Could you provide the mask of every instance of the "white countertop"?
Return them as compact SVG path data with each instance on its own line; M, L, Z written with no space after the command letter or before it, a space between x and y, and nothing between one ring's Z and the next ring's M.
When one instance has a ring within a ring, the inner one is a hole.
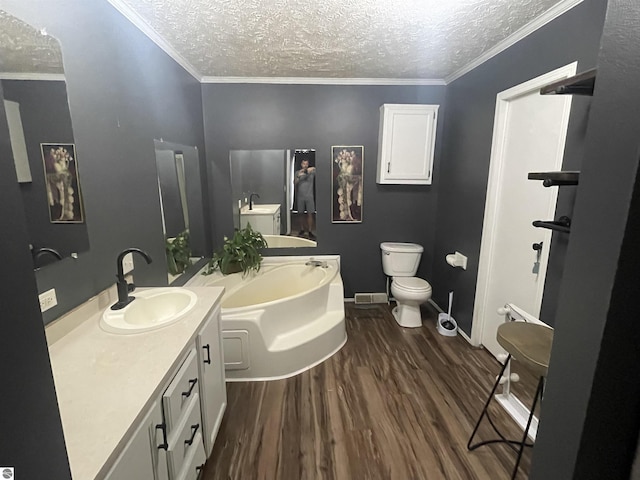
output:
M249 206L247 205L243 206L241 210L241 215L272 215L276 213L280 208L280 204L253 204L253 209L249 211Z
M179 365L187 348L193 343L202 323L221 298L224 289L213 287L185 287L199 295L197 304L187 316L176 323L154 331L130 335L111 334L102 330L99 325L101 313L96 313L50 346L49 350L66 444L72 475L75 480L86 480L104 476L125 445L124 441L157 397Z

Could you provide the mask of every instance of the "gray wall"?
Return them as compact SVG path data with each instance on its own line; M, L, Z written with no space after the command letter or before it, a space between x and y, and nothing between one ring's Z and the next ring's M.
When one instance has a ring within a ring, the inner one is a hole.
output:
M82 160L82 177L90 250L76 260L66 259L37 272L39 291L56 288L59 305L46 313L45 319L53 319L115 282L115 255L124 248L134 246L148 250L156 261L149 266L136 261L136 282L150 284L167 284L166 269L155 169L154 138L170 139L188 145L197 145L203 152L202 105L200 85L105 1L68 0L53 3L6 0L2 8L57 37L62 45L70 106L78 155ZM0 423L0 465L15 465L21 478L70 478L31 262L24 218L16 212L21 210L21 201L12 163L0 163L0 209L10 235L0 235L6 274L0 298L2 314L0 361L3 366L1 376L3 388ZM0 112L0 155L10 159L6 121Z
M77 260L65 259L38 272L37 279L40 292L55 286L59 305L44 313L45 322L53 319L114 283L117 253L127 247L138 247L148 251L155 260L150 266L136 260L135 282L141 285L167 285L166 267L156 174L154 139L163 139L204 149L200 84L104 0L89 2L70 0L53 4L39 2L36 9L31 2L13 0L4 2L6 10L33 25L44 28L61 42L70 107L78 155L82 160L82 184L90 246L89 252L80 255Z
M32 181L20 185L29 234L29 238L35 249L45 247L54 248L64 256L68 256L73 252L83 252L88 250L89 242L86 223L75 224L71 223L59 224L51 223L47 199L43 161L40 143L74 143L74 140L65 82L61 81L17 81L3 80L4 98L19 103ZM38 265L49 263L55 259L46 255L38 261ZM76 164L81 163L76 157Z
M36 285L31 263L31 258L27 245L28 241L26 221L22 214L15 214L23 209L13 161L1 161L0 169L0 215L3 219L3 231L11 233L0 235L0 248L3 260L3 280L0 292L0 336L1 340L0 357L0 383L2 387L0 425L0 465L16 467L16 477L21 478L42 478L71 479L45 337L39 310ZM0 134L0 158L7 159L13 158L8 134ZM3 104L0 100L0 132L9 132ZM38 456L38 461L34 461L34 455Z
M640 185L639 166L640 136L637 131L640 115L640 59L637 48L640 43L640 3L628 0L613 0L609 3L598 63L598 71L586 138L581 175L558 307L554 342L546 391L541 413L542 419L533 456L531 480L556 479L628 479L640 428L640 314L638 268L640 264Z
M425 249L419 273L427 278L431 277L438 187L444 181L440 174L440 147L443 134L443 121L438 126L434 174L434 184L430 186L384 186L375 184L378 143L379 107L385 103L441 104L440 116L445 112L445 87L273 85L228 85L206 84L202 86L207 156L210 178L215 246L219 245L223 236L231 233L233 228L229 174L229 150L249 149L310 148L316 149L316 193L318 249L304 251L313 254L340 254L342 258L342 274L347 298L358 292L384 291L385 281L381 265L379 244L383 241L401 241L422 243ZM331 145L363 145L365 158L363 222L359 224L332 224L330 217L331 193ZM298 248L294 254L301 254Z
M446 187L440 190L437 216L433 274L430 279L434 289L433 297L440 306L447 305L447 295L450 290L455 290L454 314L462 329L469 335L471 328L490 158L496 95L500 92L542 74L577 60L579 72L595 66L606 3L599 0L585 0L584 2L508 49L447 86L447 105L443 143L443 159L439 180ZM553 326L558 287L561 281L568 238L565 234L554 233L541 318ZM573 104L564 158L564 169L579 169L584 149L583 145L590 99L576 97ZM576 187L564 187L560 192L557 210L558 216L571 213ZM458 250L469 257L467 271L452 268L444 261L446 254Z

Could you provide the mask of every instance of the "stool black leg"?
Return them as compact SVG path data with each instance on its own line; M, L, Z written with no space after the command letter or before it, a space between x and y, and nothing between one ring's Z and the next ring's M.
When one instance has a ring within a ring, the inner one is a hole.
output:
M503 375L512 356L509 354L488 397L481 414L469 439L467 446L467 450L473 450L486 443L487 442L481 442L474 445L471 445L473 439L478 429L483 418L487 413L488 407L499 385Z
M523 452L525 447L529 429L534 415L534 413L538 400L542 398L544 386L545 377L540 377L528 419L528 421L524 431L522 439L518 453L517 459L512 473L511 480L515 480L517 473L519 464L521 460Z

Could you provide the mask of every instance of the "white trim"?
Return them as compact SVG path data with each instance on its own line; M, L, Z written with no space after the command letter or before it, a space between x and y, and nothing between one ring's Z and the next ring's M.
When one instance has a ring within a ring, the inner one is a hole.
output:
M183 56L134 10L122 0L108 0L109 3L151 40L198 81L202 81L202 76L190 62Z
M487 293L491 273L489 269L494 253L494 243L496 224L495 214L501 197L501 189L500 180L502 176L506 138L504 134L508 118L509 104L510 100L540 88L547 84L575 75L577 67L577 61L568 65L552 71L497 94L496 106L485 208L474 306L471 338L472 344L477 345L481 344L484 321L483 313L487 311ZM558 155L556 160L559 168L562 164L562 156L566 139L568 120L571 109L571 96L566 96L563 114L562 130ZM544 277L537 292L541 304L542 290L544 286ZM556 203L554 199L551 205L549 215L554 216ZM540 272L546 273L546 261L543 269L541 264ZM550 194L557 196L558 192L556 187ZM544 249L548 257L549 248Z
M530 410L516 397L512 394L498 394L494 397L498 402L519 426L523 431L526 426ZM528 433L528 437L535 441L538 427L538 418L534 415L531 422Z
M46 73L30 72L0 72L0 80L27 80L50 81L66 81L65 75L63 74Z
M581 3L584 0L563 0L532 21L525 25L484 53L455 72L445 77L446 85L461 77L475 68L494 57L544 26L565 13Z
M439 86L445 86L446 82L442 79L421 79L399 78L333 78L311 77L265 77L203 76L200 83L247 84L305 84L328 85L387 85L410 86L414 85Z

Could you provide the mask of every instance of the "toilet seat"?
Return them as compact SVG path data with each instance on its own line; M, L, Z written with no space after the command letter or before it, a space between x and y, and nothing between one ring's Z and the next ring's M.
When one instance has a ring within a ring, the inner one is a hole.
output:
M430 284L425 280L421 278L417 277L393 277L393 281L392 285L401 290L414 293L422 292L426 293L431 292L432 288Z

